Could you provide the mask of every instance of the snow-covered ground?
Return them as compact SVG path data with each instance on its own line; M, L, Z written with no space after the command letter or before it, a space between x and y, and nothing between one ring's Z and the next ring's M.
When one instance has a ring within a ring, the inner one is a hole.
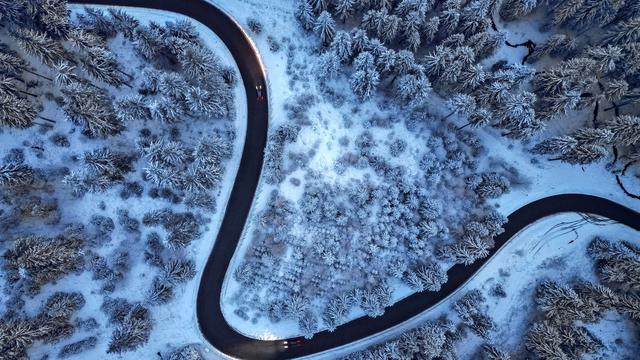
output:
M546 196L564 193L582 193L602 196L640 210L640 203L624 194L617 185L615 178L604 164L577 166L532 156L527 150L536 142L524 145L517 141L500 136L499 131L491 129L481 129L475 131L489 152L485 157L484 164L490 164L494 160L501 160L518 171L523 179L523 183L513 187L510 192L491 202L505 215L530 202ZM312 66L313 60L296 59L316 45L311 35L294 36L302 33L293 15L294 1L284 1L267 5L251 0L230 2L211 0L215 4L224 9L246 26L246 19L252 17L260 20L264 26L262 34L257 35L249 32L261 53L266 69L270 92L270 128L274 129L288 120L282 106L294 95L288 85L292 75L286 71L286 43L278 53L270 52L267 36L292 38L291 43L296 45L294 60ZM349 128L343 126L344 110L327 104L313 107L314 126L303 129L297 142L288 146L286 150L299 151L314 148L318 154L310 161L309 167L320 172L325 180L331 182L349 178L358 178L364 175L350 168L342 177L333 172L333 162L344 150L338 144L338 139L344 136L353 140L353 136L359 132L359 124ZM233 313L234 309L232 295L240 286L231 276L247 250L255 224L252 220L257 212L266 207L272 186L263 182L259 187L247 228L227 273L222 300L222 308L228 322L238 331L248 336L267 339L282 338L300 335L295 321L285 320L275 324L263 317L246 321ZM540 33L534 24L527 22L515 22L506 25L500 24L511 42L518 43L530 39L539 42L545 39L549 34ZM527 49L503 46L489 61L505 59L513 63L519 63ZM288 178L280 187L281 194L295 202L301 195L304 187L291 185ZM426 106L434 115L443 116L449 112L441 100L434 96ZM389 131L374 129L374 137L381 141L391 133L403 139L408 139L401 125ZM575 126L571 121L551 123L545 135L559 133ZM375 104L365 102L357 105L360 113L375 112ZM397 300L411 293L409 288L399 288L393 297ZM302 170L290 175L304 182ZM359 311L353 311L348 318L354 318L364 315ZM313 92L314 84L303 84L301 91L305 88ZM355 122L368 116L359 114L354 116ZM638 187L629 176L629 187ZM423 146L418 143L410 143L409 148ZM458 118L459 124L464 124L466 119Z
M545 218L527 227L520 232L485 264L471 279L450 296L428 310L403 323L368 338L306 358L323 359L334 359L399 336L404 332L443 315L454 317L451 307L466 292L473 289L480 289L485 295L489 308L488 313L497 324L496 331L491 338L503 349L511 351L519 348L530 323L532 314L535 308L534 297L536 284L542 279L555 280L562 283L574 278L597 281L597 277L593 270L592 260L586 253L586 248L593 236L600 236L616 241L626 240L640 245L640 233L623 225L609 222L588 222L580 214L570 213L556 215ZM589 327L603 340L606 352L614 351L616 358L622 359L627 356L632 359L636 347L632 322L610 313L604 320ZM461 359L471 359L483 341L478 336L470 335L465 341L458 343L457 349ZM506 297L502 298L488 295L492 287L500 283L506 291ZM621 345L615 344L616 339L622 339Z
M135 351L122 355L105 353L113 328L107 326L107 316L100 309L103 299L100 289L101 284L92 279L89 272L67 276L56 283L46 285L40 294L31 301L27 301L27 312L34 316L42 302L54 291L79 291L85 296L86 304L77 313L78 319L96 318L100 326L97 331L98 342L96 347L72 357L74 359L148 359L157 358L156 352L165 353L177 347L190 343L206 343L205 351L212 355L217 351L209 347L199 331L195 305L201 273L212 249L236 175L242 153L246 129L247 108L245 91L241 80L234 87L235 112L232 116L232 123L237 131L232 156L227 162L223 178L216 192L216 208L202 215L210 220L201 236L186 249L185 254L194 260L197 276L188 282L177 287L173 298L168 304L152 308L153 329L148 343ZM131 216L138 219L151 210L169 207L174 211L185 211L185 205L172 205L161 199L152 199L146 196L141 199L123 201L118 195L120 188L114 188L104 193L86 194L83 200L66 205L71 199L59 198L63 221L88 223L91 215L96 213L101 202L106 203L107 209L102 215L116 217L117 209L126 208ZM118 247L125 247L136 253L130 257L138 262L132 264L130 271L111 297L123 297L130 301L144 301L148 285L156 272L142 261L143 240L150 229L141 227L142 232L137 238L125 233L114 233L112 242L99 251L106 254ZM221 62L234 68L237 80L241 78L233 57L218 36L203 25L192 20L205 45L221 58ZM145 24L149 21L164 22L185 19L182 15L162 11L136 8L122 8ZM83 338L83 332L77 332L73 337L56 344L35 344L29 352L30 358L41 358L47 354L55 355L63 345ZM0 149L7 150L31 139L30 131L9 130L0 132ZM27 152L27 162L36 165L43 160L55 165L67 158L67 149L49 146L44 159L37 159ZM206 122L196 122L190 129L195 136L209 133L211 124ZM133 54L128 53L118 59L130 71L136 71L131 67ZM96 143L85 140L82 148L78 147L69 150L81 152L86 148L93 148ZM136 133L132 132L132 138L118 138L129 147L135 142ZM120 146L110 140L101 140L100 144L114 148ZM58 119L64 118L62 112L47 114ZM60 120L57 125L67 128L69 124ZM74 12L82 9L78 6L72 6ZM54 129L65 133L63 129Z
M520 344L530 319L535 284L541 277L563 281L578 276L592 280L591 263L584 251L590 238L597 234L614 239L638 240L637 233L621 225L587 223L578 214L564 214L542 220L521 232L459 291L432 309L392 329L315 357L331 359L388 339L427 320L451 313L451 304L467 290L477 288L486 292L497 283L506 289L507 298L488 297L489 313L498 324L496 336L504 347L513 348ZM68 276L54 284L45 285L41 294L27 304L27 310L33 316L48 294L57 290L83 292L87 303L77 314L79 318L99 318L98 346L73 358L156 358L156 352L166 353L169 349L189 343L203 343L210 356L223 356L208 345L199 332L195 309L200 274L213 246L240 160L246 125L246 101L240 80L235 89L236 108L235 121L237 135L233 156L229 161L218 193L215 212L201 237L188 248L187 254L195 260L198 277L179 286L171 303L153 308L154 327L149 342L138 350L119 356L104 353L112 330L100 308L103 298L89 272ZM295 0L284 0L268 3L252 0L209 0L237 20L253 39L265 64L269 91L270 130L291 122L285 108L296 95L307 92L320 96L314 76L295 80L298 75L312 73L315 60L309 57L309 51L317 46L313 36L302 33L293 15ZM495 129L474 130L488 151L480 165L509 172L508 166L518 170L523 182L514 185L509 193L491 201L505 215L530 202L549 195L574 192L602 196L638 210L640 203L622 193L609 169L603 164L576 166L533 156L527 151L532 145L504 138ZM310 116L312 125L303 127L297 141L286 146L286 152L303 153L314 151L308 166L328 182L344 183L349 179L362 179L366 176L377 177L370 169L348 168L344 174L337 174L333 165L343 153L354 148L354 138L365 129L362 120L396 115L372 101L356 103L350 97L342 107L323 101L313 106ZM251 234L256 228L255 215L267 206L271 189L278 188L287 199L296 202L300 199L306 182L304 170L296 170L278 187L263 182L259 186L243 237L226 276L221 305L228 323L239 332L259 339L276 339L300 335L296 321L284 320L274 324L263 316L246 321L236 315L233 295L240 286L231 276L251 244ZM132 216L139 219L148 211L167 207L166 202L145 197L145 201L121 203L117 191L113 189L103 194L87 194L80 205L65 206L65 199L59 199L65 221L88 222L101 200L107 204L106 216L117 217L116 210L126 206ZM416 155L424 146L424 137L416 137L398 121L383 129L375 126L372 131L379 148L385 148L395 138L409 141L407 154ZM140 290L139 284L149 284L154 275L142 262L133 265L123 284L110 296L127 298L132 301L144 300L145 291ZM625 345L634 341L628 334L628 323L612 315L593 330L609 344L619 337ZM515 43L530 39L539 42L548 37L529 22L502 24L509 40ZM232 57L217 36L201 24L195 23L203 38L225 64L234 64ZM127 8L127 12L144 21L179 20L183 16L156 10ZM27 132L7 130L0 134L0 143L9 148L29 139ZM526 50L504 46L491 58L519 62ZM580 125L570 121L556 121L551 123L545 135L564 133ZM35 345L29 353L34 358L56 353L64 343L52 345ZM441 99L434 97L428 102L428 110L438 118L448 113ZM459 347L461 358L470 358L481 341L475 338ZM388 159L393 165L406 164L412 176L417 167L414 157ZM113 243L100 251L105 254L127 243L126 234L115 234ZM246 24L249 17L257 18L264 25L262 34L251 33ZM397 285L393 296L394 302L413 292L408 286ZM45 160L64 158L64 149L49 147ZM638 189L640 184L631 177L626 177L627 187ZM618 356L632 355L630 347L620 346ZM361 309L351 311L348 318L352 319L365 315ZM272 51L269 35L281 45L279 51ZM45 111L46 116L62 118L62 112ZM83 151L92 147L85 143L73 151ZM27 153L28 162L42 161ZM467 119L453 117L461 126ZM81 333L63 343L81 339ZM173 210L183 212L184 206L178 205ZM120 60L129 64L130 54ZM131 249L143 249L137 244Z

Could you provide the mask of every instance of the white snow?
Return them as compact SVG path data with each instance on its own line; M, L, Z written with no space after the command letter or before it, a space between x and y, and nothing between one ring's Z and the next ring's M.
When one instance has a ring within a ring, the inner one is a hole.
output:
M535 140L525 145L501 136L498 130L482 129L476 132L489 152L483 161L487 165L493 160L504 160L506 164L518 170L527 182L515 187L508 193L493 202L504 216L526 204L546 196L565 193L583 193L601 196L640 210L640 202L625 195L618 186L613 175L602 163L588 166L574 166L538 157L533 161L528 149L535 144ZM298 46L293 60L312 67L313 58L302 58L306 48L314 48L316 44L312 36L302 33L293 16L294 2L289 0L271 4L248 0L229 2L221 0L210 0L216 5L227 11L244 25L248 16L258 19L265 25L262 34L258 35L249 32L261 54L266 70L269 85L270 121L271 130L288 121L282 105L294 95L288 85L291 74L286 72L286 43L278 53L272 53L266 40L267 35L293 37L292 43ZM349 168L344 175L338 176L333 169L334 160L346 151L337 142L343 136L350 138L351 142L346 149L352 148L354 136L362 130L359 120L372 116L378 111L374 102L351 103L347 99L347 105L339 108L327 103L314 106L311 112L312 127L304 127L296 142L287 146L286 151L299 152L314 148L318 152L309 164L310 168L319 171L324 180L331 182L352 178L361 178L368 171ZM262 182L257 191L249 221L226 276L222 299L223 312L229 324L239 332L247 336L263 339L285 338L300 335L296 322L289 320L273 324L268 319L260 318L246 321L234 314L233 295L239 286L231 275L248 248L254 227L252 220L255 214L265 207L273 187ZM497 25L505 31L510 42L517 43L531 39L537 42L543 41L549 34L539 32L534 22L524 22ZM280 186L281 195L295 202L300 198L305 182L301 171L296 171ZM375 128L372 132L375 138L381 141L392 134L402 139L410 141L406 155L424 146L405 134L406 130L401 124L395 124L390 131ZM503 46L490 60L504 59L519 64L527 49ZM551 122L544 136L560 133L577 126L576 122L566 120ZM445 116L449 111L445 108L442 100L434 96L429 100L428 109L437 116ZM411 289L398 283L392 298L396 301L412 293ZM638 181L627 176L625 182L629 188L640 188ZM398 160L412 169L414 157L406 156ZM301 92L307 90L314 94L314 83L295 88ZM349 127L344 126L343 116L353 117L354 126ZM296 187L289 182L290 177L299 178L303 183ZM358 310L349 314L351 319L362 316L362 312ZM358 109L358 114L352 116L350 106ZM466 119L458 118L459 124L464 124Z
M497 253L470 279L454 293L430 309L394 327L362 340L306 358L323 359L334 359L399 336L404 332L418 326L426 321L445 315L454 320L456 315L451 311L452 304L466 292L475 289L481 289L485 295L489 309L488 313L497 324L498 331L491 336L502 349L511 351L521 345L535 307L534 292L537 282L542 279L550 279L563 283L574 277L595 281L596 276L592 268L592 262L586 253L586 248L590 240L596 235L616 241L625 240L640 244L640 233L623 225L615 223L594 223L585 221L579 214L567 213L547 217L525 228L515 236ZM634 333L630 329L631 323L614 314L609 314L600 323L590 326L605 343L606 348L611 348L615 339L621 338L626 345L618 347L620 359L627 355L632 357ZM471 358L482 341L476 335L471 335L458 345L458 351L461 359ZM498 298L487 295L488 290L496 284L502 284L507 294L507 298Z
M168 304L151 308L154 325L149 342L137 350L120 355L105 353L113 327L107 326L107 318L100 308L104 296L99 293L101 283L92 280L89 272L67 276L56 283L46 285L40 294L31 301L27 301L27 310L33 315L37 312L42 302L54 291L81 291L87 304L77 312L77 317L83 319L96 318L101 326L97 332L98 342L96 347L75 356L70 359L148 359L157 358L156 352L166 353L173 348L192 343L205 343L206 355L222 357L218 351L210 347L199 331L195 305L201 273L212 249L236 175L242 153L247 123L247 108L245 91L235 61L226 47L216 34L202 24L192 20L205 44L222 59L222 63L233 67L239 80L234 90L236 104L233 120L237 136L234 145L232 158L227 161L224 176L217 192L216 209L205 216L211 219L201 237L193 242L187 249L186 254L195 260L197 276L187 283L176 287L174 297ZM64 222L75 221L86 223L102 201L106 203L107 211L101 214L117 218L115 210L125 207L134 218L141 219L143 214L151 210L170 206L175 211L184 211L184 205L175 206L161 200L144 197L136 202L131 199L123 202L118 195L119 189L112 189L104 193L96 194L86 194L82 202L74 201L72 206L65 205L72 198L59 198ZM142 233L137 240L130 234L114 232L112 243L100 249L100 254L104 255L119 247L126 246L131 252L132 261L140 261L132 265L124 280L110 297L123 297L130 301L144 300L147 288L156 272L140 260L148 229L141 228ZM70 151L81 152L98 144L118 148L118 143L111 140L83 140L83 147L61 148L48 144L44 159L52 164L64 162ZM153 20L162 23L186 18L181 15L163 11L135 8L123 8L143 23ZM64 344L79 340L91 334L77 331L72 338L56 344L35 344L29 351L30 358L39 358L48 353L55 356ZM10 129L0 132L0 148L7 150L31 138L31 130L23 131ZM71 123L59 120L54 130L67 133ZM207 132L207 122L201 122L192 126L194 131ZM43 160L37 159L27 151L27 162L38 166ZM118 59L127 66L131 66L132 53ZM62 119L64 114L45 111L46 116ZM129 146L135 141L132 137L118 140ZM72 6L73 11L79 11L81 6ZM160 228L154 228L150 231L163 232Z

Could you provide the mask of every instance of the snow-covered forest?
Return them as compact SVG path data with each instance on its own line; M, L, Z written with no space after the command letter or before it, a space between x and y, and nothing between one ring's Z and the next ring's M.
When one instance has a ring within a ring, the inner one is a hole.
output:
M249 217L225 276L219 305L229 326L243 336L271 341L269 346L304 335L292 348L315 341L313 335L363 317L380 318L390 306L413 294L432 295L447 282L447 270L458 263L466 267L489 255L511 212L542 197L564 193L594 194L638 211L640 192L640 2L626 0L207 0L237 21L246 34L266 77L256 95L269 114L264 162ZM219 355L203 337L195 311L199 280L214 244L240 162L247 126L255 125L237 65L221 39L204 25L178 14L149 9L68 5L66 0L0 0L0 359L201 359ZM590 214L564 214L538 220L522 230L452 295L425 312L374 335L317 356L330 359L631 359L638 356L640 309L640 244L637 231Z
M232 184L244 135L237 136L238 121L245 122L242 106L238 117L237 94L244 94L234 62L223 46L201 37L200 28L187 19L113 8L69 7L65 0L41 1L0 1L0 269L0 359L55 358L80 357L102 358L130 352L145 346L153 335L155 352L145 351L144 359L159 350L167 354L175 350L173 359L196 358L199 348L174 342L162 335L177 319L158 319L164 307L175 306L197 286L196 272L201 270L210 250L219 217Z
M295 13L304 29L316 34L323 49L322 61L328 76L339 70L348 71L352 91L362 98L371 97L376 91L387 90L401 103L422 103L431 91L450 100L451 111L464 114L468 122L465 126L481 127L492 126L501 129L504 136L528 140L540 132L552 121L579 121L583 125L574 131L544 140L535 146L534 151L553 155L555 159L577 164L596 162L614 156L613 162L622 157L622 166L637 162L640 120L637 104L640 98L638 85L639 25L640 7L636 1L484 0L463 1L403 0L358 1L354 0L301 0ZM502 23L521 21L533 22L549 36L541 43L527 42L512 45L494 19L499 17ZM531 52L519 63L492 62L490 57L505 44L509 46L526 46Z
M637 328L640 317L640 300L637 295L637 275L640 260L636 238L610 240L597 235L583 235L578 225L573 240L581 244L577 254L575 249L561 257L553 256L540 264L556 272L535 279L527 289L502 287L500 280L490 277L478 282L482 288L470 290L451 299L442 305L445 315L426 321L418 327L388 341L348 355L344 359L412 358L418 354L427 354L448 359L463 358L502 360L525 358L542 359L567 359L600 358L630 359L635 357L638 341ZM584 259L578 260L582 273L573 275L570 279L556 279L566 266L566 255ZM550 230L568 229L570 222L574 227L578 220L557 223ZM558 231L553 241L562 239L572 232ZM507 269L500 268L498 279L510 276ZM596 232L602 232L602 225L592 225ZM503 315L515 312L523 315L507 317ZM520 303L511 302L516 297ZM535 233L528 236L540 236Z
M498 205L516 208L512 201L530 192L533 173L524 172L518 165L524 163L538 171L559 160L577 169L589 163L596 179L609 176L615 181L606 190L620 192L637 190L638 108L635 104L639 72L626 64L635 62L632 25L628 25L629 38L616 42L612 40L639 11L635 3L577 1L571 10L562 2L508 1L334 0L295 0L269 10L283 13L277 22L262 24L259 15L246 19L247 27L257 39L273 44L279 23L293 15L296 31L307 35L302 40L281 36L282 48L265 55L286 61L287 82L274 79L276 94L284 93L267 145L263 180L248 230L228 273L226 294L227 318L244 333L258 337L306 335L329 329L361 316L379 317L387 306L414 292L437 290L446 279L445 271L454 263L470 264L493 246L491 238L500 232L505 213ZM524 149L522 155L496 154L496 143L504 144L505 151ZM580 189L578 180L565 179L569 189ZM559 21L555 13L573 10ZM620 54L614 59L607 55L611 51ZM573 19L574 14L583 14L579 21ZM543 196L545 189L532 189Z

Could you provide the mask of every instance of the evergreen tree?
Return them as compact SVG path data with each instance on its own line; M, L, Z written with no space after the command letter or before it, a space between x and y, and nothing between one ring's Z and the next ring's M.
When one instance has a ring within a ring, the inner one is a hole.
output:
M335 0L335 13L340 20L344 23L346 19L353 15L355 9L356 1L354 0Z
M30 102L25 99L5 94L0 94L0 125L19 128L27 128L31 126L38 113L38 112Z
M401 19L397 16L393 15L388 15L380 25L378 31L378 37L384 42L388 44L392 43L396 38L399 32L401 23Z
M555 153L566 154L573 150L578 144L578 141L574 138L570 136L564 135L566 136L559 136L550 138L543 141L538 144L533 148L533 152L543 154L553 154Z
M513 21L524 17L530 14L538 5L538 0L507 0L502 3L500 9L499 13L502 19L506 21Z
M613 133L613 140L616 144L626 146L634 145L640 143L640 117L629 115L622 115L613 118L606 123L605 127Z
M68 232L51 240L40 236L30 235L20 237L13 243L13 248L6 251L4 255L10 268L21 270L25 272L30 291L34 293L38 292L41 286L49 282L58 280L66 274L70 272L82 269L83 263L81 250L83 245L82 233L72 232Z
M46 34L32 29L22 28L18 28L11 31L11 35L22 49L28 54L37 58L46 65L51 67L65 60L65 51L60 42L50 38Z
M316 13L320 13L324 11L328 10L331 1L329 0L308 0L310 4L313 8Z
M123 33L124 37L130 41L134 41L135 30L139 27L139 21L135 18L122 10L113 8L109 8L108 11L114 23L114 27L120 32Z
M135 121L144 121L151 120L151 113L145 98L137 94L117 99L114 103L114 109L117 117L123 124Z
M75 82L81 82L84 80L78 76L75 72L76 67L71 65L69 62L62 62L57 64L54 68L56 73L54 80L55 84L60 87L68 86Z
M423 34L425 42L429 42L433 40L438 32L440 28L440 18L437 16L435 16L426 21L423 27Z
M315 18L312 6L308 3L309 2L305 0L303 1L299 1L298 7L296 9L295 15L304 30L309 31L313 29L315 25Z
M379 72L383 74L392 73L395 67L396 56L396 52L392 49L386 49L380 53L376 58L376 66Z
M358 54L365 49L369 41L366 31L359 28L355 28L351 34L353 55Z
M412 11L405 17L401 25L402 38L407 45L410 50L414 52L417 51L420 46L422 41L421 30L423 26L423 20L420 14L416 11Z
M426 76L409 74L401 76L396 84L396 95L402 102L406 104L419 105L427 99L431 91L431 86Z
M607 148L600 145L584 144L580 144L575 147L566 153L561 155L559 159L567 162L571 164L587 164L595 162L601 160L609 155Z
M379 73L374 69L369 69L367 70L361 70L357 71L352 75L350 83L352 89L357 96L365 100L371 98L379 85L380 79Z
M331 44L331 49L342 63L346 63L350 62L353 51L352 46L351 36L347 32L340 30L336 34Z
M220 61L210 50L198 45L189 45L180 52L178 56L178 59L187 78L196 81L207 78L210 79L218 76L220 69Z
M617 23L614 29L607 32L607 33L604 37L603 41L607 43L621 45L628 44L640 41L640 16L633 18L628 20Z
M151 319L149 310L141 305L135 305L124 311L121 318L117 319L117 326L113 333L109 343L107 353L121 353L134 350L148 341L153 324Z
M484 358L482 359L487 360L511 360L512 358L510 354L492 345L485 345L482 349Z
M321 55L316 65L316 76L321 80L333 78L337 75L341 67L340 59L338 57L332 50Z
M38 17L39 22L43 25L47 34L52 37L58 39L63 38L67 35L69 28L69 14L70 12L67 7L67 0L49 0L40 2L39 6Z
M477 106L475 98L469 95L461 93L459 93L452 96L447 102L447 107L452 111L445 118L445 119L457 113L464 115L468 115L474 111Z
M27 350L31 344L42 337L51 330L48 326L43 326L35 321L27 319L4 317L0 319L0 352L9 359L28 359Z
M8 164L0 165L0 186L7 188L28 185L32 183L34 179L33 169L27 165L23 164L9 163Z
M191 87L188 92L186 101L190 112L197 115L204 116L209 116L215 118L222 118L228 114L227 108L220 97L211 92L199 87Z
M468 36L486 31L490 28L490 23L488 19L490 9L492 1L490 0L474 0L467 4L462 11L461 15L461 19L459 27L459 31Z
M105 40L115 37L117 34L116 24L110 17L106 16L102 9L85 6L84 9L84 13L80 13L76 14L76 21L79 23L80 27L92 32L96 34Z
M84 131L86 135L94 137L104 137L120 133L124 127L116 115L110 98L107 93L103 90L77 83L75 83L63 89L64 101L63 109L71 121L84 127Z
M553 14L553 25L561 25L565 23L574 17L578 11L584 4L585 0L568 0L561 3L559 3L557 7L555 7Z
M314 29L319 35L321 41L324 46L328 46L333 39L335 32L335 22L328 11L323 11L319 16L315 24Z
M114 54L103 48L93 47L88 50L86 57L82 58L82 62L89 75L97 80L102 81L110 85L117 87L124 85L130 88L132 88L123 77L123 73L119 68L119 64Z

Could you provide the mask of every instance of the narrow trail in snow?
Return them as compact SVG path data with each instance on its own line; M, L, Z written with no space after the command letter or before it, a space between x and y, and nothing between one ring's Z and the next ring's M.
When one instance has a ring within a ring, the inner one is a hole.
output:
M640 213L609 200L594 196L579 194L567 194L550 196L525 205L508 216L508 221L504 226L504 232L495 238L495 246L488 257L477 261L469 266L455 265L446 272L449 279L438 292L422 292L414 294L389 307L383 315L376 318L362 317L340 326L333 332L324 331L317 334L309 341L300 337L283 340L259 340L246 337L234 330L226 321L222 313L220 303L222 287L226 272L238 244L250 210L261 172L268 127L268 100L258 101L254 89L257 84L266 84L265 72L258 53L245 33L233 19L206 0L91 0L85 1L71 0L70 3L99 5L140 7L175 12L192 18L204 24L218 35L230 51L238 65L246 91L248 111L248 125L241 161L233 188L215 244L202 275L197 300L197 316L200 328L205 338L217 349L230 356L245 359L284 359L314 354L362 339L393 327L429 309L462 287L504 244L521 230L544 217L560 213L575 212L599 215L640 231Z

